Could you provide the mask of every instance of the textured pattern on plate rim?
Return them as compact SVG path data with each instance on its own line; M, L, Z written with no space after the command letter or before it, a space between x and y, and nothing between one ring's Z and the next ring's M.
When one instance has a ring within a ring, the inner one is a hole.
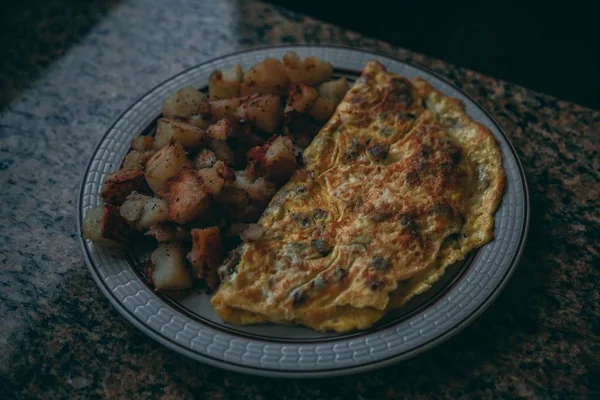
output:
M183 354L210 364L239 371L267 375L300 376L332 375L370 369L413 356L446 339L475 318L491 301L507 281L520 255L528 224L528 199L525 179L514 150L494 120L471 99L457 88L431 72L414 65L374 53L332 46L279 46L245 51L220 58L189 69L151 90L120 116L101 141L87 169L82 185L78 208L80 223L87 210L101 203L98 195L104 175L117 169L130 146L131 139L140 133L159 114L163 97L186 85L205 86L211 71L239 62L245 69L268 57L281 57L287 51L294 50L301 56L314 55L327 59L339 68L361 70L367 61L373 59L380 61L391 71L409 77L422 76L444 94L463 100L470 116L490 129L500 144L507 178L504 196L497 213L493 240L482 248L466 275L442 299L408 319L386 329L356 337L316 344L306 343L294 344L271 341L251 340L219 331L180 314L159 298L137 277L121 251L103 248L82 240L86 261L96 282L107 297L130 322L161 343Z

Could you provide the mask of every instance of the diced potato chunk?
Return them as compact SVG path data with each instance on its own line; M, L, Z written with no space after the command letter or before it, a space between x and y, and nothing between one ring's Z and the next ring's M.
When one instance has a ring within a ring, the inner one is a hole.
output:
M305 84L299 83L292 86L288 94L287 104L285 111L295 110L302 113L306 112L311 109L317 100L319 96L316 89Z
M205 280L209 288L215 289L219 282L219 277L217 272L221 262L223 254L223 249L221 237L219 229L215 226L203 229L192 229L192 248L187 257L197 278Z
M313 106L309 111L309 115L316 119L320 121L326 121L331 117L335 110L336 106L332 100L327 99L323 97L319 97Z
M241 95L244 96L257 93L260 94L276 94L281 95L285 93L288 85L288 78L286 70L280 60L272 58L268 58L247 71L244 75L243 81L241 85Z
M139 229L146 229L151 226L168 220L168 206L166 201L162 199L154 197L142 195L134 191L121 206L120 211L121 216L131 225Z
M196 174L190 167L186 166L179 171L176 175L168 179L166 183L168 187L168 192L160 192L168 204L168 210L169 220L182 224L189 222L197 218L211 206L211 200L202 182Z
M302 61L295 52L287 52L283 58L283 62L287 75L289 78L291 83L303 83L311 86L315 86L332 78L333 71L333 66L329 63L317 57L308 57Z
M267 95L259 96L253 98L241 106L235 114L241 119L250 121L256 125L256 127L266 132L272 133L276 131L279 126L283 116L283 108L280 97L271 94Z
M128 195L133 191L142 192L148 192L148 186L144 178L144 169L137 167L132 168L124 168L107 175L104 181L101 193L102 199L107 203L115 205L119 205L123 203Z
M253 203L261 204L265 204L269 202L276 191L275 185L261 177L252 182L248 180L244 171L236 171L236 180L233 185L237 188L242 190L248 194Z
M203 168L205 169L198 170L197 174L200 178L204 184L204 186L211 195L215 195L219 194L225 184L225 180L220 176L215 168Z
M179 290L189 288L192 284L192 279L185 266L185 262L184 253L180 244L176 243L164 243L159 245L157 249L151 254L152 268L152 281L156 290Z
M181 226L171 222L164 222L151 226L145 234L147 236L153 237L155 239L159 242L188 241L191 239L190 232L182 228Z
M155 151L153 150L143 151L143 152L136 150L131 150L126 156L123 162L122 168L126 169L131 168L145 168L147 161L151 158Z
M217 161L216 154L206 148L198 153L194 159L194 168L198 170L205 168L209 168L213 166Z
M132 141L132 146L131 144L132 149L142 152L152 149L154 140L152 136L142 136L144 135L136 137Z
M170 96L163 101L162 113L163 117L167 118L182 117L187 118L194 114L197 114L201 104L207 100L206 95L196 88L190 87L185 87Z
M240 86L243 76L241 65L237 64L230 68L220 71L216 71L211 74L209 78L209 94L211 99L215 100L222 99L226 99L239 96L240 90Z
M147 229L151 226L168 220L168 205L166 201L157 197L153 197L148 199L144 201L143 211L137 223L138 226L143 229Z
M185 122L189 124L199 128L205 130L209 127L211 123L210 116L205 117L205 116L199 114L195 114L186 119Z
M249 132L249 128L248 124L241 123L240 121L234 118L226 117L221 119L209 127L206 133L208 137L219 140L224 141L231 137L235 137L246 136Z
M228 99L211 101L209 103L209 108L207 111L208 117L209 115L213 122L229 116L233 115L241 104L241 100L238 98L232 98Z
M318 94L322 97L326 99L331 100L336 106L340 103L347 92L350 88L346 79L343 77L338 79L327 82L322 83L318 88Z
M165 181L174 176L186 165L190 163L182 146L179 142L172 142L163 147L150 158L146 164L145 177L151 189L156 193L167 188Z
M235 165L236 161L235 154L228 144L224 141L212 139L208 139L207 144L208 148L214 153L218 160L224 161L227 165Z
M189 149L198 148L202 143L206 133L200 128L184 122L162 118L158 122L154 145L155 148L159 149L167 145L172 140L179 142L185 148Z
M89 240L95 243L112 247L123 247L128 244L128 239L130 231L125 221L119 213L119 209L112 205L101 205L88 211L82 224L81 234L84 239Z
M282 183L288 179L296 168L296 159L293 150L293 143L289 137L277 136L269 140L264 146L254 148L249 151L247 157L249 162L256 162L267 178L277 183Z
M120 214L130 225L135 226L142 215L144 209L144 205L147 199L149 199L152 197L141 194L137 192L132 192L126 199L122 204L119 209Z
M283 183L291 176L296 167L296 159L293 150L293 145L291 140L289 137L277 136L273 141L269 143L264 156L260 164L265 172L267 179L271 180L277 183Z

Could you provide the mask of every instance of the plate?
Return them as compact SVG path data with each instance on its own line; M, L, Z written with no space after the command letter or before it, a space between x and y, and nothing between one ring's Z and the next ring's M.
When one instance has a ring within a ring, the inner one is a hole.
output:
M506 175L505 193L496 214L494 240L471 254L462 264L453 266L431 290L415 298L404 308L394 311L371 329L349 334L323 334L302 327L267 324L241 327L225 324L212 309L206 294L191 294L175 300L154 292L140 273L139 263L148 253L148 248L142 244L132 251L109 249L81 240L82 249L93 278L111 303L135 326L160 343L180 353L205 363L232 370L261 375L299 377L338 375L369 370L409 358L442 342L474 320L491 302L505 285L515 268L524 244L528 223L528 197L525 177L515 151L499 125L483 108L454 85L422 67L378 54L355 49L329 46L282 46L248 50L218 58L191 68L173 77L142 96L117 119L102 139L85 172L78 203L79 229L87 211L100 204L99 194L105 174L118 169L130 146L132 138L152 129L160 113L162 99L184 86L206 87L210 72L239 63L246 69L268 57L280 58L288 51L295 51L302 57L313 55L330 61L335 67L335 75L355 80L368 60L379 60L390 71L412 78L421 76L446 95L458 98L465 103L468 114L475 120L488 127L497 139L501 148Z

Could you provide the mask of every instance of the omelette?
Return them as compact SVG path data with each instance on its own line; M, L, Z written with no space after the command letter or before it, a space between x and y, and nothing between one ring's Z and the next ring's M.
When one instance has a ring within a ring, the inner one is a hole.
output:
M468 116L461 101L443 95L422 79L409 80L387 71L381 63L371 61L367 64L360 77L346 95L331 118L303 153L305 164L275 195L259 221L265 232L261 240L243 244L220 269L222 284L211 300L214 309L227 323L244 324L267 322L304 325L319 331L347 332L370 327L389 311L430 288L444 273L447 267L463 259L471 251L492 239L494 214L502 195L505 176L499 147L491 132Z

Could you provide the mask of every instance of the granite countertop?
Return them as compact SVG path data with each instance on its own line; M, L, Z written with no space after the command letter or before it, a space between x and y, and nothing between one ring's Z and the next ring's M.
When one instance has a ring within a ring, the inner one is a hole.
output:
M24 36L10 45L0 69L0 221L0 398L189 398L216 399L239 398L326 399L459 398L600 398L600 390L600 234L600 112L591 110L366 38L323 23L256 2L172 0L87 1L84 6L61 7L61 1L47 2L27 15L35 16L29 34L39 34L35 40ZM182 69L243 47L296 42L341 44L379 51L426 66L451 80L487 108L501 124L517 149L527 175L531 197L531 226L525 252L513 278L494 304L468 328L438 347L402 364L355 376L323 380L292 381L261 378L232 373L194 362L157 344L124 320L97 289L86 267L76 238L75 199L84 168L103 133L120 113L141 94Z

